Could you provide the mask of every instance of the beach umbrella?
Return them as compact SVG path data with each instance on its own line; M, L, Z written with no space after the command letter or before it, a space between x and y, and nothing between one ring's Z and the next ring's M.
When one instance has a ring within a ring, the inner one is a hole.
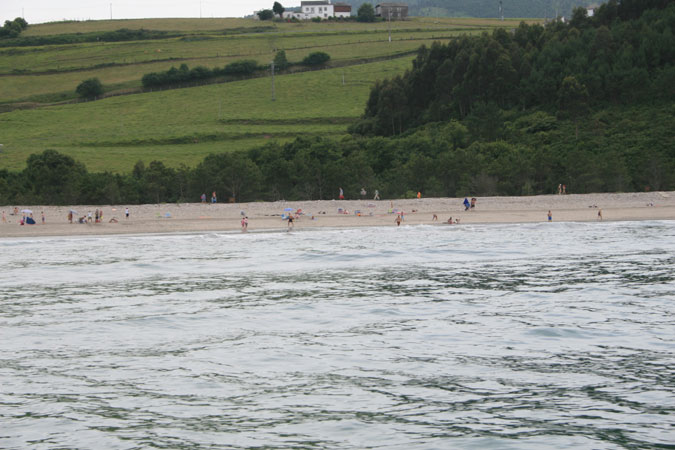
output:
M71 208L69 212L73 214L77 214L77 211L72 209Z
M20 211L23 213L32 214L33 212L33 211L28 209L24 209Z
M284 211L293 211L293 208L287 207L289 208L285 208Z

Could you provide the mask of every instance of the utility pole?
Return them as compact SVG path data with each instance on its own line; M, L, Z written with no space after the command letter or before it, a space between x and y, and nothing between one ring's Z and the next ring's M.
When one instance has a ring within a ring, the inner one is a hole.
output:
M343 69L342 80L342 84L344 87L345 83L345 73Z
M276 100L275 93L275 81L274 77L275 67L274 61L271 62L271 63L272 91L272 101L274 101Z
M113 18L112 11L112 3L110 3L110 20L114 19Z
M388 13L388 40L390 44L392 40L391 37L391 10L389 6Z
M200 11L200 20L202 17L202 4L201 0L200 1L199 5Z
M499 3L499 9L501 20L502 21L504 21L504 17L502 4L502 0L500 0Z

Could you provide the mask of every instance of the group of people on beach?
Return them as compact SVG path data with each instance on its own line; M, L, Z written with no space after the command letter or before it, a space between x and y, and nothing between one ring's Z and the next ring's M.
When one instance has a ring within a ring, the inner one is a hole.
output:
M19 211L18 207L14 207L10 215L18 217L21 212L21 219L18 221L19 225L35 225L36 221L31 210L25 210ZM9 223L5 212L3 209L1 217L1 223ZM44 224L46 223L46 219L44 211L41 211L41 223Z

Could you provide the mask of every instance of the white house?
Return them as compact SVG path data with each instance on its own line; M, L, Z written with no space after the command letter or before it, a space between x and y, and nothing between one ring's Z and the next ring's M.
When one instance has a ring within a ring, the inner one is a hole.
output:
M306 1L301 1L300 11L288 12L284 13L284 18L295 18L301 20L310 20L315 18L326 19L333 17L351 17L351 6L347 4L341 3L332 4L330 0L310 0Z
M310 19L317 18L326 19L334 16L334 5L331 4L330 0L313 0L311 1L301 1L301 10L306 19Z

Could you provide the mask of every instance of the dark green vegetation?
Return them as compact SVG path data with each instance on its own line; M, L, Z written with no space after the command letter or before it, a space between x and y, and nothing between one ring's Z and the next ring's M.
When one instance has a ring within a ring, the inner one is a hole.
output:
M24 30L28 27L28 23L21 17L16 17L13 21L7 20L5 21L3 26L0 27L0 42L9 38L14 38L19 36L23 30Z
M81 97L87 99L94 99L102 95L104 91L102 84L98 78L91 78L82 82L76 89L77 94Z

